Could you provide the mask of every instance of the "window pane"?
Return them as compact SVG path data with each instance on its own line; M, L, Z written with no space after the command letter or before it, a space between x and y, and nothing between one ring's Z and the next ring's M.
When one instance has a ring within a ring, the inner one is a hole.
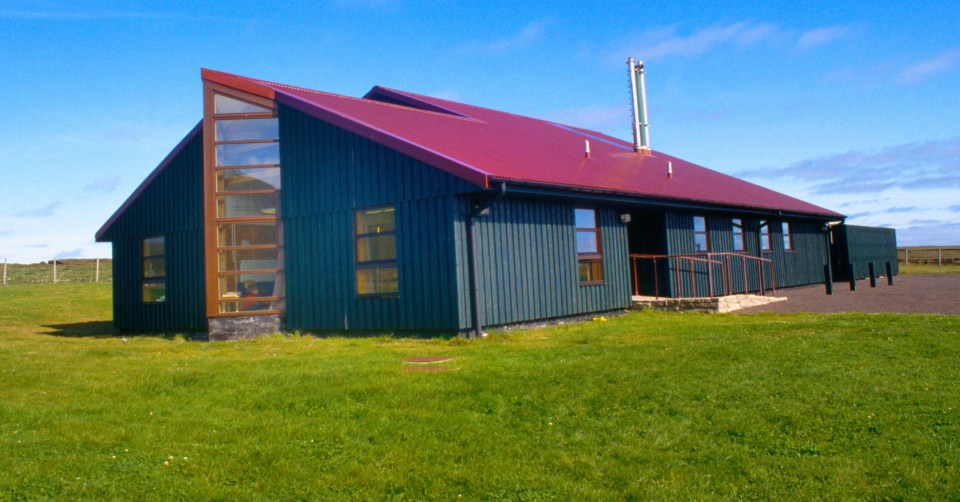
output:
M249 299L247 300L239 300L235 302L228 302L220 303L219 312L223 313L238 312L252 312L272 310L278 310L278 304L274 302L266 301L259 299Z
M708 252L708 241L706 233L695 233L694 236L695 252Z
M277 268L278 249L240 249L238 250L222 250L218 252L219 271L227 272L236 271L262 269L273 269Z
M576 249L578 253L595 253L599 252L598 235L596 231L592 230L577 230L577 236Z
M382 208L357 211L357 234L367 234L374 233L391 232L395 230L395 215L394 208Z
M143 257L158 256L162 256L165 254L164 247L164 237L143 238Z
M271 189L281 189L280 168L247 168L245 169L234 169L222 170L217 172L217 191L228 191L252 190Z
M578 263L578 274L580 283L587 282L598 282L603 280L602 271L602 261L582 261Z
M579 209L575 209L575 226L578 228L597 228L596 223L595 210L591 209Z
M788 222L782 222L782 231L783 245L785 250L792 250L792 243L791 239L790 226Z
M216 154L217 166L271 165L275 164L279 164L279 143L268 143L230 144L216 146Z
M165 281L161 281L157 282L145 282L142 286L142 298L144 303L159 303L165 301Z
M693 219L694 232L706 232L706 226L705 217L701 216L694 216Z
M143 260L143 278L150 278L165 277L165 259L162 257L156 257L154 258L147 258Z
M277 211L277 196L274 192L273 194L259 194L225 195L217 196L217 217L235 217L258 216L276 215Z
M732 221L733 226L736 232L736 230L738 230L742 232L742 227L743 227L742 223L742 219L738 218L733 218Z
M217 224L219 246L278 245L278 239L276 222L266 222L223 224Z
M215 113L219 114L236 113L247 113L270 112L273 110L217 94L214 95L215 109Z
M739 232L735 232L733 235L733 247L734 251L744 251L745 249L744 242L744 238L743 234Z
M770 232L769 225L765 224L768 223L762 219L760 223L761 225L760 235L761 247L762 250L771 250Z
M394 234L388 234L386 235L376 235L369 237L359 237L357 240L357 262L396 260L396 239Z
M275 280L276 274L271 273L255 274L225 275L219 277L219 290L221 299L237 299L267 297L273 296L274 292Z
M398 292L398 273L396 267L383 267L379 268L367 268L357 270L357 293L361 295L368 294L389 294Z
M279 139L278 119L274 118L268 119L250 119L228 120L217 120L215 129L216 140L219 141L262 140Z

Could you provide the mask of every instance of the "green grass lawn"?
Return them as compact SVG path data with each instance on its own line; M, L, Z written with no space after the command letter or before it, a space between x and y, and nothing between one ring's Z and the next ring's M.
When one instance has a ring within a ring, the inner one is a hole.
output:
M0 294L0 500L49 498L218 499L647 499L958 499L960 493L960 317L908 315L725 315L633 313L601 322L570 323L550 328L493 333L485 340L440 339L275 337L230 343L189 342L178 336L119 336L110 332L110 284L62 284L7 287ZM450 355L449 371L409 372L401 360L414 355Z

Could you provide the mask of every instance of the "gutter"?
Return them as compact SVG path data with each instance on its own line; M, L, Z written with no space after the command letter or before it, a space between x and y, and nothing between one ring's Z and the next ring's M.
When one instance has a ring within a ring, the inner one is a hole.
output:
M473 328L468 338L483 337L482 324L482 316L480 308L480 302L479 285L480 281L478 263L477 249L476 218L489 215L490 207L506 195L506 183L501 183L497 190L485 190L477 193L473 199L471 209L467 216L469 247L470 260L468 270L473 319Z
M821 213L786 211L779 209L766 209L732 204L687 202L679 199L657 198L631 193L614 192L603 190L565 186L561 187L550 184L534 182L504 179L490 176L490 185L509 183L511 194L543 198L565 200L580 200L646 208L661 209L666 208L693 211L707 210L768 217L784 217L822 221L844 219L844 215L837 213Z

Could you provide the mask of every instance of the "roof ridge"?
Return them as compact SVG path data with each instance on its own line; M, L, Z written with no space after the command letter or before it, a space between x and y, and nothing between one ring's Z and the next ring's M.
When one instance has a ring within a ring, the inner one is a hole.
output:
M242 77L263 85L298 91L353 101L376 104L376 105L423 113L435 116L464 120L477 123L487 123L485 121L474 118L426 110L369 99L355 97L296 86L263 80L246 77ZM405 91L395 91L399 93Z

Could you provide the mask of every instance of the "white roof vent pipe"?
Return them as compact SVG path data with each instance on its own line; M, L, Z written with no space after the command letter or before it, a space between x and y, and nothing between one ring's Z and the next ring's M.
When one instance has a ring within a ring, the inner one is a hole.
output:
M644 66L642 61L636 61L630 56L627 61L629 72L632 109L632 126L634 141L634 151L637 152L643 151L650 152L649 139L644 70Z

